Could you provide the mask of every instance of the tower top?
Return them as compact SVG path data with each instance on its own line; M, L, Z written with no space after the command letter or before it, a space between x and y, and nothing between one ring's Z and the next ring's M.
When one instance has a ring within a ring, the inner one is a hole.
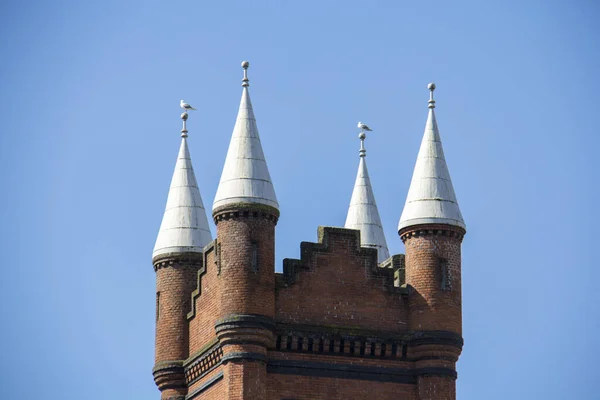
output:
M359 158L360 156L359 166L344 228L361 230L361 246L375 248L378 250L378 262L380 263L390 257L380 217L371 184L366 163L366 150L364 144L366 137L365 129L361 127L359 122L360 131L359 136L360 142Z
M212 239L205 210L195 176L187 143L188 134L186 123L189 115L184 111L181 115L183 126L181 133L182 139L162 221L153 252L153 259L159 256L175 253L202 252L204 248Z
M250 62L245 61L241 64L244 71L244 77L242 81L243 90L237 117L221 177L213 205L213 213L222 207L243 204L260 204L269 206L278 211L279 207L262 147L249 93L249 81L247 75L247 70Z
M415 166L405 205L398 226L399 231L410 226L425 224L441 224L457 226L466 229L455 194L443 150L434 110L436 104L432 94L436 87L433 82L427 86L430 91L430 98L428 102L429 113L421 145Z

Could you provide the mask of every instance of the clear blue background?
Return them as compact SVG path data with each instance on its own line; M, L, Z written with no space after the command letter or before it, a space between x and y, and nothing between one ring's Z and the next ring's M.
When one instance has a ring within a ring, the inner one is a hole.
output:
M416 2L376 1L227 2L104 1L92 2L3 2L0 8L0 128L2 269L0 276L0 397L26 399L159 399L153 380L155 279L150 260L180 142L179 100L183 98L199 109L189 118L190 148L204 203L210 211L240 101L241 60L250 59L251 92L261 136L283 215L277 228L277 269L284 257L298 257L300 241L315 241L317 225L343 226L358 163L357 120L375 128L367 140L369 170L392 254L405 251L396 231L426 120L427 83L435 79L438 120L451 173L468 229L463 248L464 350L458 365L458 399L597 399L598 359L598 267L591 264L598 245L598 130L599 8L595 1Z

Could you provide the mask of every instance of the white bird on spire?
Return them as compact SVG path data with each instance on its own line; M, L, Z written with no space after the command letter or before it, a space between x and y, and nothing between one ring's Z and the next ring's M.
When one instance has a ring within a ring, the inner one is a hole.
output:
M181 100L180 103L180 107L187 111L190 110L197 110L194 108L189 104L184 102L184 100Z
M369 128L366 124L359 122L358 123L357 127L362 130L365 131L371 131L373 130Z

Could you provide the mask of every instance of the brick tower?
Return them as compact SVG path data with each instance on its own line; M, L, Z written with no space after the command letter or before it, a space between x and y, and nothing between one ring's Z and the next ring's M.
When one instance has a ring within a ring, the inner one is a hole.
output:
M217 241L221 280L220 309L215 326L215 331L223 352L222 361L226 378L224 396L229 399L266 399L267 375L266 365L267 349L274 346L273 336L275 309L275 228L279 215L279 207L262 148L249 94L249 80L247 76L248 62L244 62L242 66L244 71L242 97L228 152L213 207L213 216L217 229Z
M162 223L152 257L157 276L156 362L153 371L162 400L266 399L271 400L329 400L356 399L455 400L456 362L462 349L461 318L460 246L465 229L442 150L434 112L433 83L430 87L429 117L398 231L407 252L390 256L367 169L364 142L369 127L359 123L361 144L359 166L344 228L318 227L318 242L301 242L299 259L283 259L283 273L275 273L275 229L279 216L279 207L263 151L249 92L248 63L244 61L241 102L212 210L218 236L213 241L191 163L187 145L186 112L184 118L183 139Z
M461 265L461 244L466 228L456 198L445 159L434 110L435 102L433 95L436 85L432 83L428 86L430 90L429 113L421 146L418 156L405 206L398 227L398 232L405 245L406 253L406 283L411 287L408 299L410 329L415 331L445 334L454 340L417 347L414 352L415 368L444 371L455 370L455 364L461 352L462 344ZM446 373L419 375L417 384L420 399L456 399L454 375Z
M187 143L188 132L186 126L188 115L185 111L181 116L183 123L181 144L169 192L165 211L153 252L152 262L156 273L156 337L154 378L163 399L179 399L188 392L184 374L183 361L188 358L189 342L189 330L186 316L189 310L190 295L196 286L195 277L203 264L202 250L212 239L205 211L196 180Z

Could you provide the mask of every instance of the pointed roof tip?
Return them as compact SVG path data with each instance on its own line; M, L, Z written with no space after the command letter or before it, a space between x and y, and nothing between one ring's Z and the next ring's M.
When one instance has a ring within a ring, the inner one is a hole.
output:
M362 157L366 157L366 149L364 146L364 141L366 138L366 133L363 131L361 131L358 136L361 142L360 144L361 146L359 152L359 156Z
M188 136L188 131L186 125L186 123L188 118L188 114L185 110L181 115L181 118L183 122L183 127L181 131L181 137L183 138L187 138Z
M181 116L183 122L182 139L171 183L163 217L152 255L154 260L158 256L175 253L202 252L204 247L213 240L210 230L206 213L196 180L187 143L187 133L186 122L188 115L184 112Z
M359 135L361 145L359 153L360 160L356 179L344 228L361 230L361 246L375 248L378 250L378 264L390 257L380 217L371 184L366 163L366 150L364 146L364 142L366 135L363 130Z
M249 83L247 72L249 61L244 61L241 66L244 70L244 77L242 81L243 90L237 117L219 184L213 205L213 211L228 205L239 204L261 204L270 206L279 212L279 207L263 151L248 89Z
M249 80L247 74L247 69L248 69L250 65L249 61L243 61L241 64L242 69L243 67L244 72L244 76L242 82L242 86L244 87L248 87L249 85Z
M433 93L436 88L436 87L435 83L432 82L428 84L428 88L430 92L430 98L428 102L428 108L432 109L435 108L435 101L433 98Z
M465 224L456 197L445 157L434 111L435 103L433 92L437 86L431 82L428 86L430 93L428 104L429 111L423 138L421 144L406 201L398 226L398 231L414 225L429 224L442 224L456 226L466 230Z

